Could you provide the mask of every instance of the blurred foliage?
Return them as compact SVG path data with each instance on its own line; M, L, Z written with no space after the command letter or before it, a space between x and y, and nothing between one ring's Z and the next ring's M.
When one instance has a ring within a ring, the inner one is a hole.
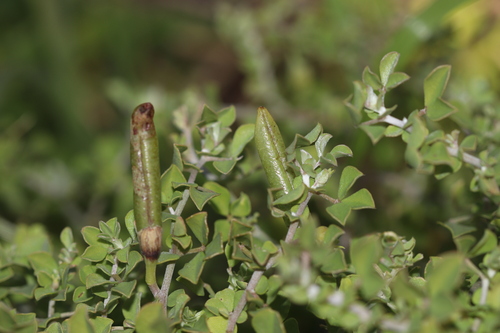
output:
M124 216L132 204L132 191L129 162L128 130L129 116L134 106L146 101L152 102L158 111L157 122L163 166L169 165L171 118L178 106L197 111L205 103L218 107L236 103L241 123L253 118L258 105L272 109L287 143L292 142L292 133L308 131L318 121L334 136L332 141L350 146L354 153L353 164L366 174L360 183L373 193L378 209L368 213L356 212L353 233L358 236L371 231L395 230L398 234L414 236L425 254L438 253L450 234L434 222L457 216L471 207L463 207L474 195L453 176L439 182L408 170L401 157L405 148L396 140L383 140L374 148L366 135L356 129L342 103L352 89L351 81L358 78L365 64L375 64L388 50L402 53L399 68L416 76L387 103L398 104L401 111L421 108L423 78L437 64L450 63L453 69L446 97L461 109L452 120L471 132L486 131L498 142L498 117L500 81L500 19L500 4L494 0L467 1L459 0L365 1L361 0L267 1L117 1L8 0L0 2L0 187L0 217L5 238L13 224L40 222L57 232L67 224L76 230L115 216ZM238 183L250 194L262 184L253 184L251 175ZM256 194L254 207L266 207L265 199Z

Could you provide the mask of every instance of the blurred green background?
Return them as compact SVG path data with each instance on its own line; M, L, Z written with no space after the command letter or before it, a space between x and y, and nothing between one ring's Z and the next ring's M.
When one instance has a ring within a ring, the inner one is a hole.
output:
M496 0L467 1L463 0L309 0L227 1L193 0L176 1L130 0L2 0L0 4L0 219L3 238L8 239L15 225L21 223L41 223L56 234L67 224L75 230L117 216L121 221L133 205L129 158L129 115L136 105L150 100L156 107L163 170L171 160L169 134L173 129L171 115L180 106L195 110L206 103L215 109L233 104L237 107L239 123L253 122L256 108L263 104L273 113L288 144L296 132L305 134L319 121L333 137L334 142L350 145L356 156L348 161L366 174L360 185L372 191L378 210L354 214L348 229L353 236L375 231L393 230L403 235L416 237L420 250L427 254L437 254L449 245L450 234L435 223L469 213L475 199L465 180L473 175L469 169L439 182L408 169L403 161L404 146L396 139L384 139L374 147L364 133L355 128L342 102L352 92L352 81L360 79L364 67L369 64L375 71L381 57L390 50L402 53L398 70L407 72L413 78L390 96L390 102L400 106L394 115L401 118L423 105L422 80L437 64L453 64L452 79L445 95L462 110L448 125L448 130L458 126L469 132L483 129L471 119L479 115L486 119L495 144L497 123L488 120L499 118L500 64L500 2ZM262 188L242 182L239 186L248 193L260 211L266 207Z

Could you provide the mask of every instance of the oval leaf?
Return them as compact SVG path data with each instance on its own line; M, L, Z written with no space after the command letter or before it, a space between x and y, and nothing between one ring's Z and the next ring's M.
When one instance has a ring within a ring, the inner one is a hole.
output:
M450 74L451 69L451 65L442 65L434 69L427 77L424 82L424 101L425 106L429 106L440 98L444 91L448 82Z
M379 69L381 82L383 86L387 86L388 81L391 74L393 73L396 66L398 62L400 54L396 52L390 52L383 57L380 62Z
M279 313L275 311L270 308L265 308L258 311L253 315L252 322L252 326L256 333L286 333L283 323L282 319Z
M338 199L342 200L346 195L348 190L350 189L357 179L361 177L364 174L356 168L352 166L346 166L342 172L342 174L340 180L338 192Z

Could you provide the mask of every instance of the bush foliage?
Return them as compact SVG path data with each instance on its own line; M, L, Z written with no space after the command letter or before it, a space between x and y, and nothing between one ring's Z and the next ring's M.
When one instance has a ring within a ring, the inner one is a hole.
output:
M86 245L79 248L69 227L60 233L60 242L55 242L37 225L19 227L10 241L3 242L0 251L0 331L11 332L226 332L240 331L271 332L327 331L332 332L492 332L500 327L498 295L500 288L497 272L500 268L498 233L500 190L499 153L493 128L495 114L486 114L470 128L450 128L447 120L459 114L459 110L443 97L451 72L450 66L437 66L423 81L423 100L419 109L407 112L388 105L386 96L410 79L408 74L395 71L400 54L392 52L385 55L375 71L366 67L345 104L355 122L377 146L382 138L401 138L405 149L401 159L415 171L444 181L452 175L462 188L449 196L460 195L465 187L476 195L465 206L469 213L439 223L449 231L456 249L427 258L416 252L416 238L391 231L352 236L345 230L356 223L357 210L374 209L378 198L357 184L363 173L348 161L357 151L337 141L318 124L307 132L298 134L286 147L272 115L264 108L259 108L255 123L238 123L234 106L215 111L209 107L177 109L173 118L174 131L170 134L172 156L161 177L162 251L156 262L156 281L146 283L143 257L139 251L138 208L119 219L115 218L80 230ZM256 207L250 194L267 198L267 209ZM249 178L254 187L247 194L238 184Z

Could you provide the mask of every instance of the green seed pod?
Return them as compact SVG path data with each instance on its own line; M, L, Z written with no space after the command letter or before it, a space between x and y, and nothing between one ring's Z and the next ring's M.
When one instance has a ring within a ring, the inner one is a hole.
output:
M152 103L145 103L138 106L132 114L131 123L131 157L134 191L134 216L139 234L139 239L141 251L146 260L146 281L148 285L156 283L156 263L161 251L161 236L162 232L161 223L161 192L159 158L158 142L153 120L154 114L154 109Z
M267 109L263 107L259 107L257 113L257 118L255 128L255 142L261 162L271 188L281 188L275 194L275 200L294 189L292 183L292 178L287 171L286 162L286 155L284 143L281 134L277 125Z

